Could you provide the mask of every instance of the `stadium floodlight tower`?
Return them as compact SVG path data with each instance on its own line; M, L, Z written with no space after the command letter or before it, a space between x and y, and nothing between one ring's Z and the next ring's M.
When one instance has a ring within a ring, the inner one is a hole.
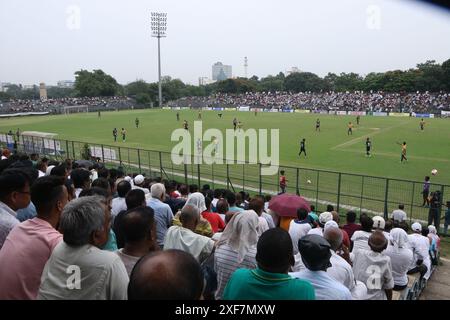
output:
M152 37L156 37L158 40L158 80L159 102L159 107L162 107L162 97L161 74L161 70L160 47L160 38L166 37L167 23L167 13L151 12L151 23Z

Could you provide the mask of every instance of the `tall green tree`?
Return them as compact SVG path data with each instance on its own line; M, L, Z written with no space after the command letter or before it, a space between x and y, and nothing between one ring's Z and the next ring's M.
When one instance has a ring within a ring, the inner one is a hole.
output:
M101 70L93 70L93 73L86 70L81 70L76 72L75 73L75 92L76 96L85 96L89 97L102 96L114 96L118 94L120 89L120 86L115 79L111 76L105 73Z
M315 92L319 92L327 89L327 85L325 81L314 73L306 72L301 72L297 73L293 73L287 76L284 81L284 86L285 90L295 92L304 92L308 91Z

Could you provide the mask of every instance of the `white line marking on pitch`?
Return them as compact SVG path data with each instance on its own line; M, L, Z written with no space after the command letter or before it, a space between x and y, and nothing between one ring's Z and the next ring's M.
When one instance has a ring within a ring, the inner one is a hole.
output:
M371 137L378 134L383 133L392 129L395 128L408 124L412 121L411 120L406 122L393 126L385 128L386 129L380 129L375 132L364 135L345 142L331 148L330 150L335 150L343 147L348 146L355 144L360 141L368 137Z

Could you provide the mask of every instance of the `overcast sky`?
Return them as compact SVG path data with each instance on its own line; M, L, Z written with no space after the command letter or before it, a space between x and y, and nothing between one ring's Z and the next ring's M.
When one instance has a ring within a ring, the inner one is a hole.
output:
M356 72L361 74L396 69L407 69L432 58L440 63L450 57L450 13L434 7L408 0L317 0L313 1L299 0L128 0L0 0L0 81L27 84L43 82L54 84L59 80L74 80L74 71L82 69L101 69L110 74L123 84L139 79L152 82L157 80L157 40L150 35L150 11L168 12L168 37L161 40L162 74L196 85L200 76L211 77L211 65L218 61L232 65L233 76L244 76L244 56L248 56L248 75L267 76L296 67L323 76L328 72Z

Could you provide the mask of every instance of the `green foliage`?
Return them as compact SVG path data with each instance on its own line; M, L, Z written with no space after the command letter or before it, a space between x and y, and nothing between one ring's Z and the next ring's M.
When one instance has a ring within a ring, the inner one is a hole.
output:
M93 73L86 70L81 70L76 72L75 73L75 92L76 96L84 97L109 96L116 96L119 92L120 86L115 79L111 76L105 73L101 70L93 70Z
M239 93L251 92L256 91L256 86L253 81L248 80L244 78L238 78L236 79L228 79L223 81L219 81L217 84L217 92L226 93L241 94Z
M0 101L9 101L12 97L11 95L5 92L0 92Z
M48 98L55 99L59 98L74 97L75 93L75 90L71 88L50 87L49 87L47 90L47 94Z
M304 92L306 91L317 92L328 89L327 88L326 82L314 73L306 72L301 72L297 73L292 73L286 77L284 83L284 87L286 91L297 92Z
M138 93L135 98L137 103L143 105L149 104L151 101L150 95L147 93Z

